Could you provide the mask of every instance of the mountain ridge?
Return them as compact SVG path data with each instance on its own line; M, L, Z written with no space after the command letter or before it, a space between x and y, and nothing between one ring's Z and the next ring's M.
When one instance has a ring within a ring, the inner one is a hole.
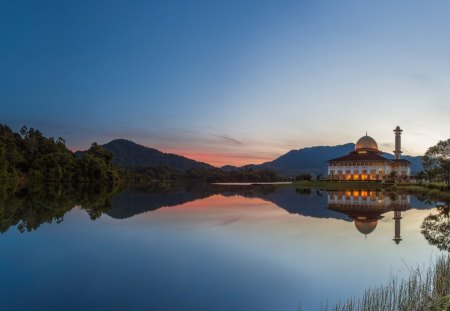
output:
M327 171L327 161L347 154L355 148L355 144L350 143L333 146L314 146L291 150L273 160L258 164L250 164L239 167L231 165L222 166L220 169L229 172L241 170L257 170L268 169L284 176L291 177L304 173L310 173L314 175L326 175ZM115 139L102 146L113 154L113 163L124 168L136 169L148 167L167 166L181 171L185 171L191 169L216 169L216 167L206 163L197 161L183 156L171 153L165 153L153 148L141 145L126 139ZM401 157L411 162L411 171L414 174L423 169L421 161L421 157L405 155ZM395 155L388 153L382 153L387 158L392 159Z
M316 175L322 174L323 175L327 175L327 161L347 154L356 148L354 143L348 143L346 144L331 146L314 146L291 150L275 159L261 164L252 164L241 167L243 169L266 169L273 170L278 173L285 176L295 176L304 173L310 173ZM405 155L401 157L411 162L411 172L414 174L423 169L421 157L419 156L413 156ZM384 153L381 155L389 159L393 159L395 155L388 153Z
M171 153L165 153L153 148L147 147L126 139L115 139L101 146L113 154L113 164L128 169L137 169L150 167L167 166L181 171L185 171L191 169L212 169L216 167L206 163L201 162L179 155ZM84 152L77 152L78 156Z

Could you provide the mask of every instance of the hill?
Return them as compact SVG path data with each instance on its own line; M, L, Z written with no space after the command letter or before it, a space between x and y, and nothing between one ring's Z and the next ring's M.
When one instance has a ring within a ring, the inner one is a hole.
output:
M237 167L230 165L226 165L220 168L223 172L232 173L249 170L270 170L284 176L294 176L304 173L310 173L314 175L323 174L327 174L327 161L346 154L355 149L355 146L352 142L347 144L332 146L319 146L303 148L296 150L292 150L272 161L256 165L252 164L241 167ZM176 154L164 153L158 150L140 145L128 140L122 139L116 139L102 146L113 154L113 164L126 168L141 168L166 166L181 171L185 171L191 169L204 169L208 170L217 168L206 163L196 161ZM402 158L409 160L411 164L412 175L423 169L420 157L406 156ZM382 155L388 158L394 158L394 155L386 153ZM78 156L83 152L77 152Z
M327 173L327 161L334 158L344 155L353 150L356 146L352 143L334 146L320 146L304 148L296 150L292 150L272 161L263 163L258 165L247 165L242 168L247 169L269 169L285 176L295 176L302 173L310 173L315 175ZM411 162L412 175L423 169L420 157L404 156L401 157ZM382 155L388 158L394 158L392 154L386 153Z
M213 169L214 167L208 164L190 159L179 155L168 153L164 153L158 150L140 145L128 140L122 139L116 139L102 146L113 154L113 164L126 168L139 168L163 166L167 166L181 171L185 171L193 168L200 169Z

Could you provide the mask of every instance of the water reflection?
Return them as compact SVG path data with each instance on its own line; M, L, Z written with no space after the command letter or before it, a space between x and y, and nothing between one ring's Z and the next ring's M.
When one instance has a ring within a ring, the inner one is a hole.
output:
M196 185L184 185L180 186L175 186L170 189L152 189L150 192L147 188L135 189L128 189L116 195L112 200L112 204L111 209L107 211L108 215L114 218L121 219L129 218L144 213L154 211L160 208L174 206L182 205L195 200L204 199L216 195L220 195L226 198L237 196L245 198L258 198L271 203L285 210L291 214L295 214L317 218L329 218L347 220L346 216L327 208L327 196L323 195L321 191L300 190L290 187L277 187L269 185L234 186Z
M436 205L437 209L437 213L429 214L424 220L421 227L422 231L421 231L427 241L431 245L437 246L440 250L444 250L450 252L450 219L449 215L450 209L450 200L445 202L438 202Z
M111 198L118 190L102 186L94 186L86 188L74 188L69 185L57 184L48 184L44 186L41 185L26 189L12 189L15 191L2 191L0 198L0 232L5 233L11 227L16 227L22 233L37 230L43 223L61 223L64 219L64 215L76 206L79 206L86 211L92 220L96 219L111 208Z
M0 200L1 230L13 229L0 236L0 269L3 273L0 282L0 309L17 310L56 310L62 305L70 305L79 310L90 309L177 310L295 310L300 301L304 310L320 310L320 303L360 294L367 287L388 281L391 274L402 277L408 274L404 261L411 265L426 262L439 248L445 249L450 228L431 221L420 231L421 221L431 212L444 222L449 207L431 211L435 205L418 201L416 197L363 190L334 192L289 187L259 186L215 186L198 184L194 185L161 185L123 190L117 193L102 189L72 189L63 187L18 191ZM390 241L393 234L396 241L404 238L399 247ZM371 235L366 241L359 231ZM21 232L34 231L29 234L18 234L17 229Z
M334 219L353 222L358 232L366 236L375 231L380 220L384 218L386 213L393 212L394 227L393 241L398 244L402 241L401 228L402 212L411 209L429 209L435 206L432 202L422 202L406 194L396 194L370 190L325 191L306 189L297 189L290 187L277 187L270 185L231 186L200 184L165 185L127 189L119 192L115 189L97 187L86 189L75 189L61 185L48 185L40 189L32 189L9 192L3 191L0 200L0 232L4 233L11 227L16 227L21 232L34 231L43 223L61 223L66 213L76 206L80 206L94 220L105 214L116 219L125 219L170 206L182 206L186 203L219 195L223 198L238 196L244 198L257 198L269 202L291 214L321 219ZM447 238L450 234L450 227L448 202L438 206L438 214L427 216L422 226L422 232L429 243L450 251L450 242Z
M379 191L358 190L348 191L332 191L328 193L328 205L329 209L348 215L353 221L357 230L366 236L371 233L376 229L379 220L383 218L383 214L390 212L394 212L394 235L393 240L397 245L402 240L400 223L402 218L401 213L411 208L410 201L410 196L406 194L389 194Z

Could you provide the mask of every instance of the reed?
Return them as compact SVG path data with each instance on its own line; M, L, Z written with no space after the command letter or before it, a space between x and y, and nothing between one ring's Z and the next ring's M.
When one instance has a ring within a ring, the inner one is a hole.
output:
M323 311L423 311L450 311L450 255L446 255L437 258L431 267L427 269L420 269L410 270L410 274L408 278L400 281L394 278L386 285L376 287L366 290L361 298L351 298L345 301L340 302L330 308L322 308Z

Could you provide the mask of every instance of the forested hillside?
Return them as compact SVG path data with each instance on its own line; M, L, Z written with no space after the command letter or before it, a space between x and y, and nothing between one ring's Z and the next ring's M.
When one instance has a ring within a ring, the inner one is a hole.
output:
M0 125L0 180L13 181L24 183L29 182L47 181L58 182L70 182L74 184L99 182L118 183L121 179L119 170L112 165L112 157L111 153L95 143L91 147L82 157L78 158L66 147L64 139L60 137L55 140L53 137L47 138L39 131L32 128L23 127L19 133L15 133L6 125Z

